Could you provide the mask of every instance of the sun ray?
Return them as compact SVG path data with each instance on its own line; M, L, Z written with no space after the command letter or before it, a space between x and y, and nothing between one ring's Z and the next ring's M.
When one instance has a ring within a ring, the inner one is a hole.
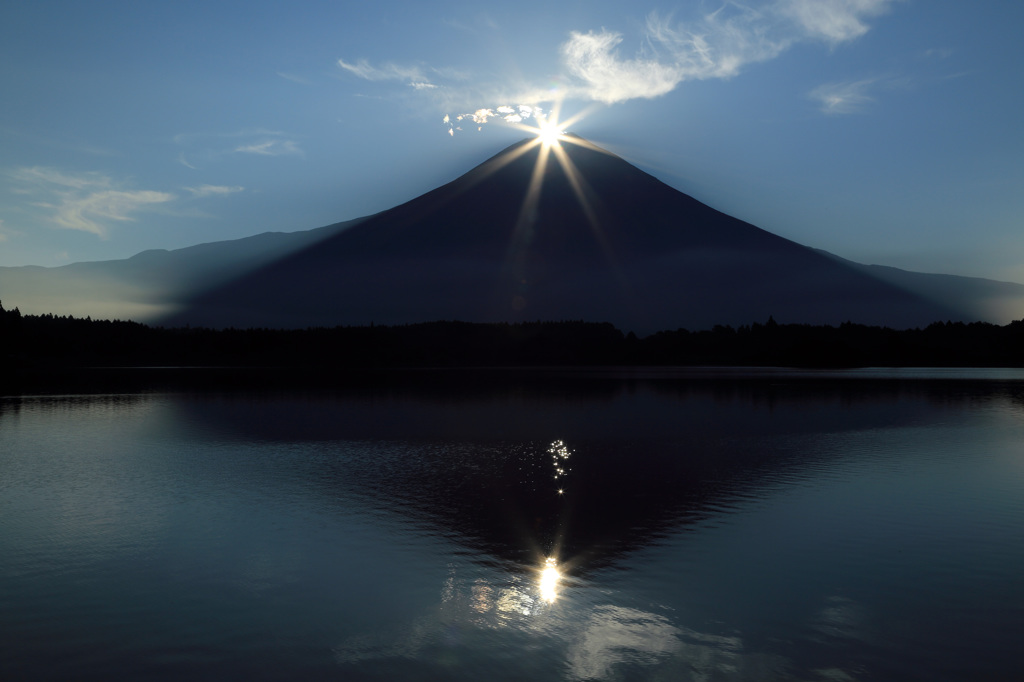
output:
M622 285L626 285L626 279L618 264L595 207L599 200L595 192L591 190L585 179L561 145L553 147L554 155L561 166L580 205L591 229L609 264L616 278Z
M562 101L556 100L546 114L538 107L532 115L536 125L530 125L518 120L506 120L506 125L532 135L532 139L518 146L510 153L493 159L478 179L483 179L523 156L536 150L537 154L515 223L509 235L503 269L514 285L515 292L510 301L514 310L521 310L529 303L525 297L530 281L527 265L530 246L534 242L538 208L543 190L544 179L552 154L567 179L573 195L581 208L592 234L615 278L622 287L628 288L627 279L619 264L601 219L600 200L563 147L568 143L588 150L615 156L609 152L569 132L569 127L581 121L595 109L596 105L582 110L565 120L561 119Z
M516 281L522 281L525 277L525 257L527 248L532 238L532 225L539 200L543 181L543 176L547 163L547 158L550 152L550 146L542 144L539 137L535 144L522 146L531 149L539 143L538 157L532 171L529 183L512 233L506 258L506 265L510 270Z
M506 265L516 282L526 282L525 262L526 254L533 235L533 224L542 189L543 177L552 153L568 180L573 193L584 213L585 218L615 277L621 285L627 286L626 279L618 263L606 233L602 226L597 207L599 200L563 147L563 143L573 144L579 147L608 154L605 150L583 139L567 133L567 127L585 118L594 108L584 110L564 121L560 120L561 101L555 103L547 115L537 115L537 126L518 123L511 124L516 128L536 136L532 144L521 147L523 153L539 145L538 155L509 244L506 260Z
M461 184L458 191L446 195L433 206L434 210L455 200L460 196L524 155L528 153L535 147L541 144L540 140L536 139L523 144L508 152L498 155L478 167L479 172L473 177L467 177L467 181Z

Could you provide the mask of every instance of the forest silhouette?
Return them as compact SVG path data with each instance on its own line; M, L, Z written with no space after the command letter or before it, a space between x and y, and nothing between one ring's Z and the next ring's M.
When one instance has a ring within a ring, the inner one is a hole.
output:
M8 371L69 367L260 367L303 368L494 367L541 366L758 366L824 368L879 366L902 367L1024 367L1024 319L1004 325L938 321L923 328L897 329L846 322L838 326L776 323L774 319L736 327L720 325L704 330L670 329L641 337L606 323L575 321L547 321L504 323L474 323L447 321L388 326L346 326L299 329L178 327L166 328L129 321L22 314L18 309L4 310L0 304L0 361Z

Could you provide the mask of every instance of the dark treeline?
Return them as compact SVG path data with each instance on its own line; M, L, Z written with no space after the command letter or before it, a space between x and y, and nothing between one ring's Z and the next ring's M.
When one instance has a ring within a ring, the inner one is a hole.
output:
M1001 326L985 323L936 322L923 329L900 330L849 323L836 327L768 322L741 326L718 326L704 331L664 331L642 338L623 333L610 324L577 321L508 323L435 322L397 326L314 328L302 330L254 329L161 328L128 321L105 321L50 315L23 315L16 309L7 312L0 305L0 362L7 367L108 366L244 366L403 367L568 365L682 365L826 367L887 366L1024 366L1024 320Z

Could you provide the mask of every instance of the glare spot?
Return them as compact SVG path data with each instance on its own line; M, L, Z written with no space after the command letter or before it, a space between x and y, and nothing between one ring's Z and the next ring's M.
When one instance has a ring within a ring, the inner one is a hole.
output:
M552 458L552 462L554 473L553 477L556 481L562 477L567 476L570 470L567 467L566 461L570 458L571 452L562 440L555 440L550 445L548 451ZM560 488L557 494L563 494L564 489Z
M564 134L564 131L560 129L556 123L545 121L540 121L540 126L536 129L536 133L542 144L547 147L558 146L559 142Z
M557 588L561 575L557 568L557 561L550 557L545 560L545 565L541 572L539 584L541 597L545 601L549 603L554 602L557 597Z

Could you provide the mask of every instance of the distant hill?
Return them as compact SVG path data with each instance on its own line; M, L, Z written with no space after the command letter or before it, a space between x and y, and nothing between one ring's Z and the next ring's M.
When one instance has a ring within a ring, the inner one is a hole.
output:
M118 317L169 325L299 328L313 326L400 324L445 320L488 322L570 319L605 322L642 334L667 329L747 324L773 316L782 323L838 324L846 321L903 328L926 325L936 320L989 321L1001 324L1024 315L1024 286L982 279L917 273L855 263L792 242L710 208L608 153L578 140L581 144L561 143L571 172L530 140L513 145L452 182L397 207L369 217L304 232L271 233L173 251L148 251L126 260L76 264L58 268L0 268L0 300L29 312Z
M998 324L1005 324L1024 317L1024 285L1008 282L980 278L908 271L888 266L859 264L824 251L819 252L842 263L860 270L866 274L932 301L939 301L959 312L960 317L954 319L969 321L986 321Z
M357 219L310 230L287 233L269 232L240 239L206 243L175 250L147 250L127 259L75 263L59 267L24 266L20 267L0 267L0 300L26 313L89 316L100 319L131 319L144 322L154 322L176 311L188 298L324 239L361 221Z

